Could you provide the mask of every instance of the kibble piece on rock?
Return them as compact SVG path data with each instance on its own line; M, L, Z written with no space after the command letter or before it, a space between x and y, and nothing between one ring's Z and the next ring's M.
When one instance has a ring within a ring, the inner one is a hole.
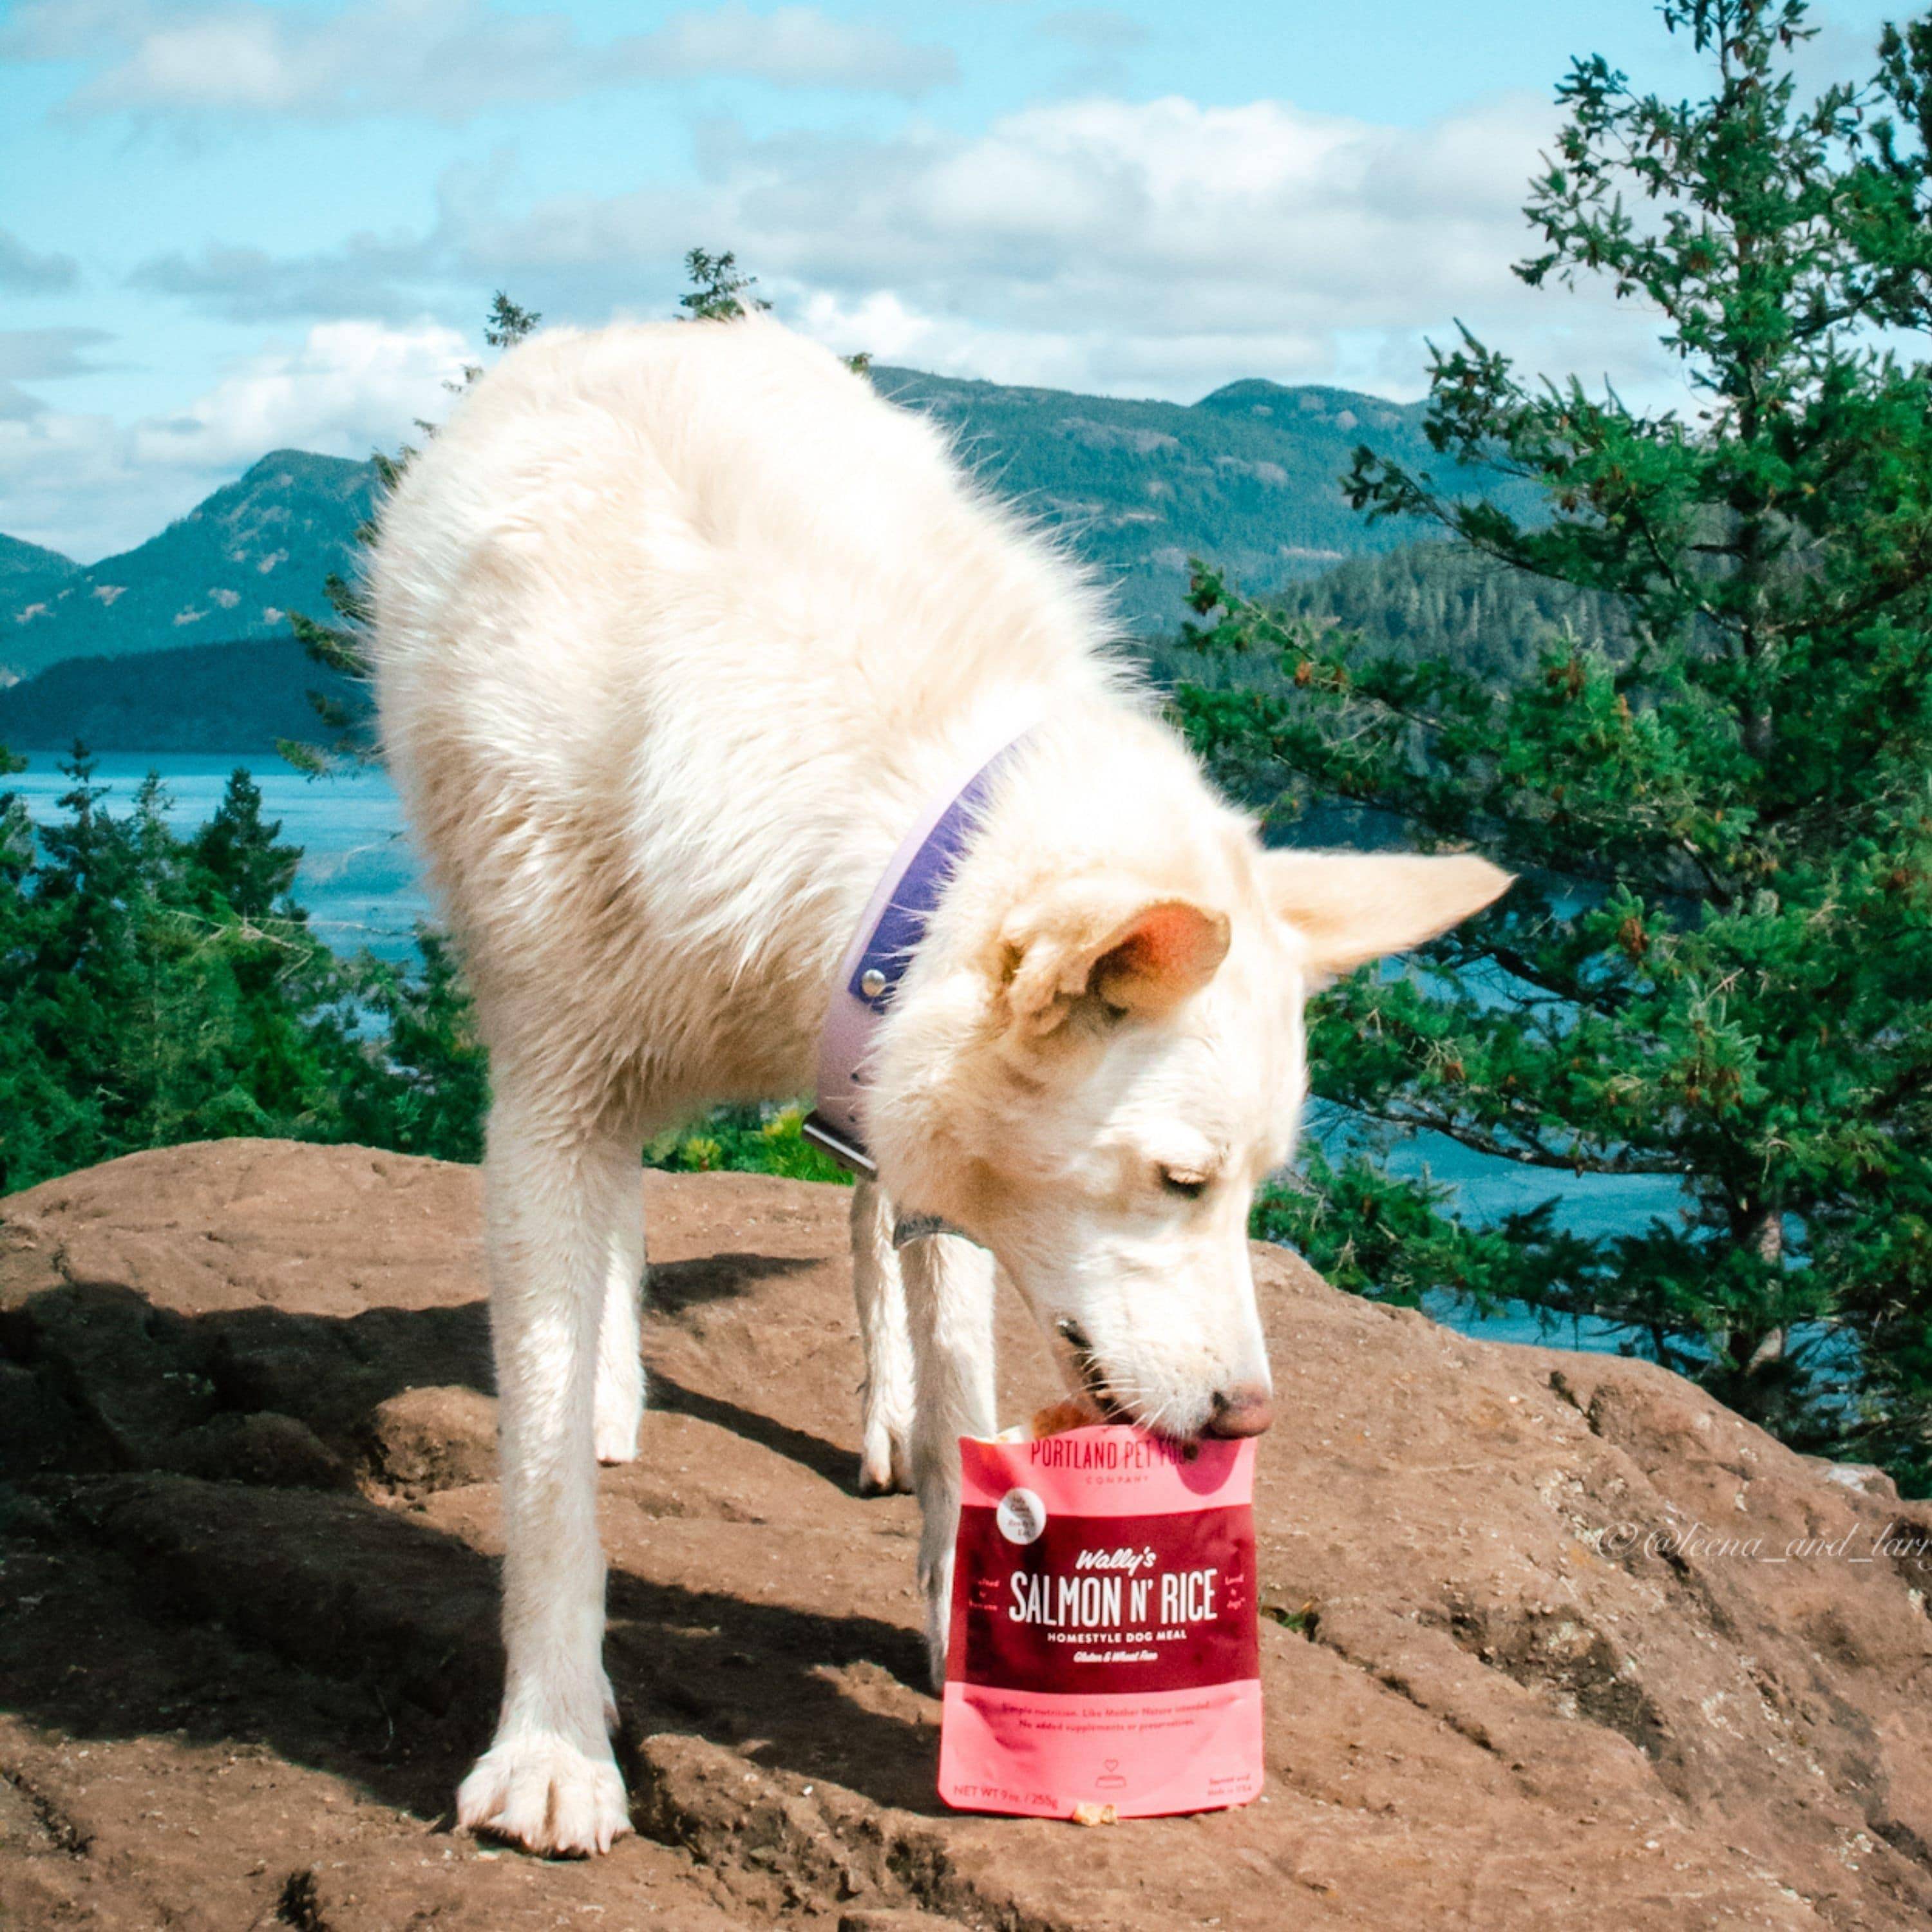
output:
M496 1449L496 1406L494 1400L467 1387L427 1387L407 1390L381 1402L370 1417L368 1436L372 1463L379 1478L393 1487L423 1492L437 1491L492 1480L495 1473Z

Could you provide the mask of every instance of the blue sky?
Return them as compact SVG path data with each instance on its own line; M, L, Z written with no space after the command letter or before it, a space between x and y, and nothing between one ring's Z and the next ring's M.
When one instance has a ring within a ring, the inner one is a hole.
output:
M1511 281L1523 182L1552 127L1550 91L1574 53L1598 51L1666 90L1695 84L1647 0L1220 5L956 0L946 4L525 4L517 0L28 0L0 8L0 529L91 559L137 541L278 443L361 455L439 408L494 286L563 322L667 313L690 244L734 248L788 320L838 346L946 372L1189 400L1241 374L1419 394L1424 340L1462 316L1534 367L1600 371L1637 390L1666 380L1641 319L1590 297L1532 296ZM1862 74L1885 5L1834 0L1805 63L1820 76Z

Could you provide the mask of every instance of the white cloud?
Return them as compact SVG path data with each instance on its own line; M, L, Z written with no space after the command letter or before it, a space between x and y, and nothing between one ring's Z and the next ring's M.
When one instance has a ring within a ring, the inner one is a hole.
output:
M1312 114L1273 100L1223 108L1173 98L1141 104L1095 98L1027 108L969 137L918 125L882 140L803 133L758 140L715 125L701 137L697 188L550 198L516 209L491 193L449 202L423 263L440 277L511 288L583 320L630 306L674 279L674 252L693 241L730 248L808 326L862 346L1006 376L1188 397L1238 374L1366 382L1414 394L1422 384L1424 334L1448 335L1462 316L1540 368L1607 368L1634 383L1660 373L1646 320L1599 298L1527 291L1508 272L1528 243L1520 203L1552 119L1541 103L1509 98L1416 130ZM871 310L898 349L851 340L855 319Z
M442 385L461 369L466 346L457 331L430 323L398 329L365 321L318 324L299 344L267 346L182 410L128 424L44 404L26 416L0 417L0 529L88 560L136 544L271 449L289 446L356 458L400 441L417 417L439 416L449 400Z
M1093 98L1029 106L968 136L919 122L880 139L801 132L760 140L716 123L700 134L695 181L606 195L521 197L503 160L446 177L431 229L293 259L222 248L158 258L136 272L137 282L237 320L334 314L298 351L268 353L166 424L149 424L112 443L124 460L152 458L169 478L207 475L218 451L238 465L278 440L358 451L406 421L430 364L457 358L458 336L416 321L428 310L470 325L494 287L564 322L671 311L687 246L733 248L788 317L842 350L989 379L1191 400L1238 375L1336 382L1412 397L1424 386L1424 335L1448 339L1459 317L1533 371L1608 373L1636 400L1677 394L1648 318L1603 298L1526 290L1508 270L1529 243L1519 207L1552 116L1540 102L1502 99L1417 129L1312 114L1274 100L1229 106ZM31 473L18 446L0 442L14 478ZM93 508L78 496L64 515L77 525ZM22 518L0 497L0 529ZM126 474L103 501L128 501Z
M143 460L192 464L207 470L252 461L269 448L291 446L334 453L363 454L378 440L394 440L417 416L440 416L448 400L442 386L460 372L468 347L458 332L433 323L400 331L362 320L317 324L296 348L270 348L226 376L184 411L137 425L134 446Z
M967 374L1190 398L1238 374L1340 382L1413 396L1424 384L1424 337L1449 338L1459 317L1537 369L1610 373L1640 397L1665 378L1649 320L1599 296L1527 291L1508 272L1530 243L1520 204L1554 118L1539 101L1504 98L1417 129L1313 114L1274 100L1215 107L1174 97L1141 104L1096 98L1030 106L968 136L918 122L884 138L794 132L756 140L730 123L700 129L695 182L519 202L503 160L446 178L434 226L420 237L357 238L334 251L291 260L219 248L156 258L136 271L135 283L240 320L296 314L418 315L430 290L465 320L482 292L502 286L560 320L670 310L688 246L730 247L787 313L828 340Z
M362 0L339 11L308 4L271 7L236 0L182 8L160 0L29 0L0 31L0 58L86 62L91 69L65 105L75 115L129 114L140 119L229 123L247 117L338 121L369 115L419 116L458 123L493 106L569 99L609 87L718 75L788 88L820 88L914 97L956 77L956 62L944 47L911 44L886 29L838 21L812 4L788 4L760 13L738 0L676 14L658 30L596 44L582 40L565 14L515 12L488 0Z

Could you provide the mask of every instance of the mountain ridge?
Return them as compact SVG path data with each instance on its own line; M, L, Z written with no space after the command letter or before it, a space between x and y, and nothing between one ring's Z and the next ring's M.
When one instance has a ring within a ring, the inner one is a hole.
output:
M1423 435L1424 409L1336 387L1240 378L1188 404L943 376L882 364L870 372L880 392L943 424L974 475L1041 526L1058 532L1110 590L1125 628L1144 636L1174 630L1183 615L1190 558L1207 556L1250 590L1267 593L1355 556L1396 548L1414 534L1391 524L1366 523L1348 507L1339 481L1360 442L1407 466L1442 467ZM272 451L143 544L87 566L15 539L0 538L0 683L26 678L68 658L119 656L208 640L285 636L287 613L326 614L325 581L356 566L356 530L372 511L378 489L375 464L288 448ZM1470 473L1470 486L1513 501L1523 486Z
M1260 377L1238 378L1190 405L945 376L881 364L871 371L880 392L944 424L974 473L1048 529L1058 530L1108 586L1126 626L1143 636L1173 632L1184 616L1190 558L1208 556L1251 592L1268 593L1355 556L1390 550L1415 539L1414 529L1365 521L1348 505L1340 483L1361 443L1411 468L1444 470L1423 432L1426 408L1326 385L1283 385ZM1521 483L1466 472L1469 488L1526 511L1534 496Z
M73 560L47 548L0 533L0 585L19 578L48 575L57 578L76 572L82 567Z
M355 532L374 505L376 484L374 464L292 449L272 450L143 544L54 578L30 579L25 592L0 576L0 668L20 680L69 658L126 654L209 639L284 635L289 610L322 608L326 578L355 566Z

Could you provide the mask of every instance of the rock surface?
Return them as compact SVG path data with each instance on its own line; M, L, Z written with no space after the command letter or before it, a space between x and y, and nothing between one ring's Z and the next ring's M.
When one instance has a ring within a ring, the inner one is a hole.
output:
M497 1540L475 1172L360 1150L238 1141L136 1156L0 1203L0 1924L360 1931L526 1926L1117 1928L1907 1928L1932 1915L1932 1517L1876 1478L1797 1457L1666 1372L1606 1358L1484 1344L1334 1293L1279 1250L1256 1255L1282 1399L1259 1465L1268 1795L1246 1810L1094 1830L946 1814L933 1798L938 1706L922 1687L910 1501L855 1494L856 1349L839 1192L754 1177L645 1175L653 1261L652 1402L638 1463L602 1472L614 1680L639 1834L596 1863L548 1865L454 1832L448 1797L489 1730L498 1681L492 1574ZM1008 1415L1048 1393L1044 1356L1016 1310L1004 1310Z

